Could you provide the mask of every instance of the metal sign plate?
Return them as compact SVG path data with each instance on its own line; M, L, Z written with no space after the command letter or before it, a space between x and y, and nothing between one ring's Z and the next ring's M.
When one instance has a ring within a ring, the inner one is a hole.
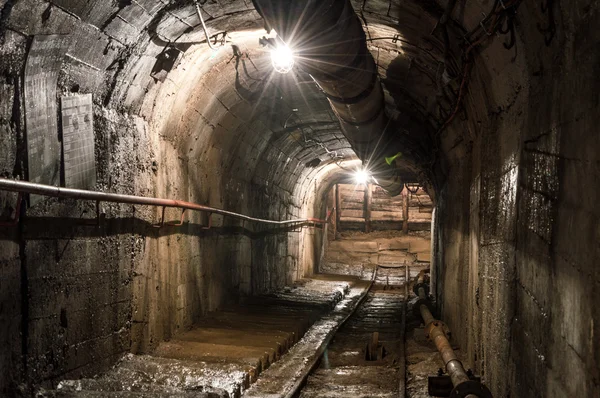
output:
M69 46L68 36L60 35L34 36L27 58L24 77L25 115L28 158L28 172L29 181L43 184L58 185L60 181L60 147L57 123L57 104L56 91L57 81L63 58ZM29 202L33 205L42 199L38 196L32 196Z
M96 175L94 145L93 122L92 95L90 94L61 97L62 130L63 138L63 155L65 179L65 186L70 188L87 189L92 189L96 183Z

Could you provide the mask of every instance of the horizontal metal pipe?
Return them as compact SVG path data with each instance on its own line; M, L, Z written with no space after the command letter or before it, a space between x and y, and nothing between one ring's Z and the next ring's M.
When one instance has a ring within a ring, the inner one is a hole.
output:
M52 197L66 198L97 201L102 202L124 203L129 204L168 207L201 211L253 222L276 225L284 225L308 223L325 224L327 220L315 218L308 218L279 221L257 218L221 209L190 202L168 199L119 194L77 189L59 187L22 181L0 178L0 190L40 195Z

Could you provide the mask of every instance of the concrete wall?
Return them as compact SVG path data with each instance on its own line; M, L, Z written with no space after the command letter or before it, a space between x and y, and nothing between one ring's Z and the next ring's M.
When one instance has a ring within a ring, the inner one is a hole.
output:
M0 2L0 171L2 177L28 179L24 139L23 72L29 43L34 35L63 34L71 39L58 81L58 95L93 93L97 178L96 190L185 200L274 220L318 216L325 211L314 183L327 177L322 168L305 168L305 162L327 154L323 148L298 139L298 135L282 134L285 118L298 106L293 99L286 101L259 100L261 95L273 99L279 86L266 84L265 72L270 60L257 50L260 21L253 8L241 0L205 6L210 29L225 31L236 38L234 47L229 44L214 54L203 41L202 30L189 33L189 24L199 24L192 8L179 7L156 0L129 2L93 2L24 0ZM0 228L0 347L0 396L28 383L55 384L60 378L94 374L112 364L124 351L144 352L200 319L202 315L244 295L268 291L312 273L321 251L321 232L303 228L285 230L214 216L211 230L205 230L208 215L188 212L184 226L155 228L161 217L161 208L102 203L105 219L99 227L82 223L95 219L95 203L48 199L27 209L20 226ZM17 195L2 193L0 199L1 220L11 217ZM325 132L318 137L341 149L349 147L339 132ZM166 67L160 62L163 51L177 49L177 62ZM166 221L179 220L179 211L168 208ZM333 119L326 109L322 113L330 125Z
M595 1L548 2L554 13L544 12L537 3L523 1L518 10L516 47L505 51L502 37L493 40L477 56L463 112L433 146L429 130L441 120L436 111L436 71L443 56L441 41L430 36L446 2L386 2L370 0L353 4L367 25L367 36L399 39L369 41L386 88L386 105L399 122L398 135L407 139L406 158L430 165L422 152L437 151L436 231L438 292L444 315L474 369L482 374L496 396L592 396L598 388L600 355L598 344L598 246L599 152L597 80L598 10ZM0 0L0 176L27 179L22 75L32 35L63 34L72 40L63 61L57 87L59 96L75 92L93 94L98 190L183 199L273 219L324 215L323 197L336 177L335 156L352 157L325 99L306 76L268 76L269 60L258 46L262 22L247 1L236 0L205 3L209 31L227 36L228 44L215 53L207 47L193 7L165 0L125 2L52 0ZM95 216L94 204L50 199L29 209L19 227L0 227L0 321L0 392L26 381L51 383L63 377L94 373L128 350L143 352L220 305L239 296L274 288L312 271L320 256L320 230L273 231L216 217L210 232L202 229L207 217L190 213L184 227L155 229L161 209L104 204L106 222L98 228L79 223ZM453 19L467 31L477 26L492 0L459 2ZM16 195L1 194L1 219L12 217ZM538 29L554 24L554 36ZM171 66L164 55L166 50L176 58ZM170 220L180 215L167 212Z
M593 397L599 389L600 346L598 342L598 260L600 256L597 201L600 197L600 136L598 132L597 59L598 34L591 27L599 22L596 2L550 2L557 28L553 38L540 32L538 26L548 26L548 12L543 13L537 4L524 1L518 10L517 46L508 52L502 46L502 39L494 40L477 58L466 104L469 120L457 124L443 134L446 181L438 196L436 241L442 246L436 260L438 275L438 295L443 307L443 314L473 368L482 375L496 397ZM465 26L474 27L481 16L471 8L460 17Z

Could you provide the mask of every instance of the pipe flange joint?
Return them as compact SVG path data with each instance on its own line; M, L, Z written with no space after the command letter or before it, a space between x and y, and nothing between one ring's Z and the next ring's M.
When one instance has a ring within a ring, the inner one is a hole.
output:
M423 288L426 296L429 296L430 291L429 284L424 282L420 282L422 283L416 283L413 287L413 291L418 298L419 294L419 288Z
M423 305L427 306L427 307L432 314L436 311L432 303L429 299L420 299L416 302L415 302L412 308L413 312L413 315L418 319L422 318L421 317L420 306Z
M493 397L490 391L485 385L480 382L471 380L460 383L452 391L450 395L451 398L463 398L469 395L475 395L480 398L493 398Z
M425 337L429 340L431 340L431 335L434 329L439 328L444 335L449 341L451 338L451 333L449 327L442 321L438 320L434 320L427 325L426 324L424 329Z

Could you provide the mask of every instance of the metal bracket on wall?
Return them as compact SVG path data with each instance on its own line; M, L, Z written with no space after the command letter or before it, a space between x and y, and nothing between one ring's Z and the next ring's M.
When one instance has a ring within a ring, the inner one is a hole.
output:
M99 228L102 224L104 220L106 215L102 210L101 205L101 201L97 200L96 199L95 205L96 209L95 214L96 212L96 216L94 220L89 220L87 219L82 222L85 225L91 225L95 226Z
M183 225L185 216L186 208L182 209L180 217L180 220L177 222L166 222L165 224L165 218L166 206L163 206L162 209L161 216L161 220L159 224L154 224L153 227L157 228L161 228L165 226L179 226Z
M208 230L211 229L212 225L212 214L210 211L207 215L208 219L208 223L207 226L202 226L203 231L204 230ZM243 224L243 221L242 222Z
M439 369L437 376L428 376L428 394L435 397L450 397L454 388L452 381L450 376L444 374L442 369ZM471 370L468 370L467 373L471 381L474 381L481 384L481 378L474 376Z
M19 192L17 199L17 200L14 219L0 222L0 226L14 227L14 226L18 225L20 218L21 206L23 199L23 194Z

